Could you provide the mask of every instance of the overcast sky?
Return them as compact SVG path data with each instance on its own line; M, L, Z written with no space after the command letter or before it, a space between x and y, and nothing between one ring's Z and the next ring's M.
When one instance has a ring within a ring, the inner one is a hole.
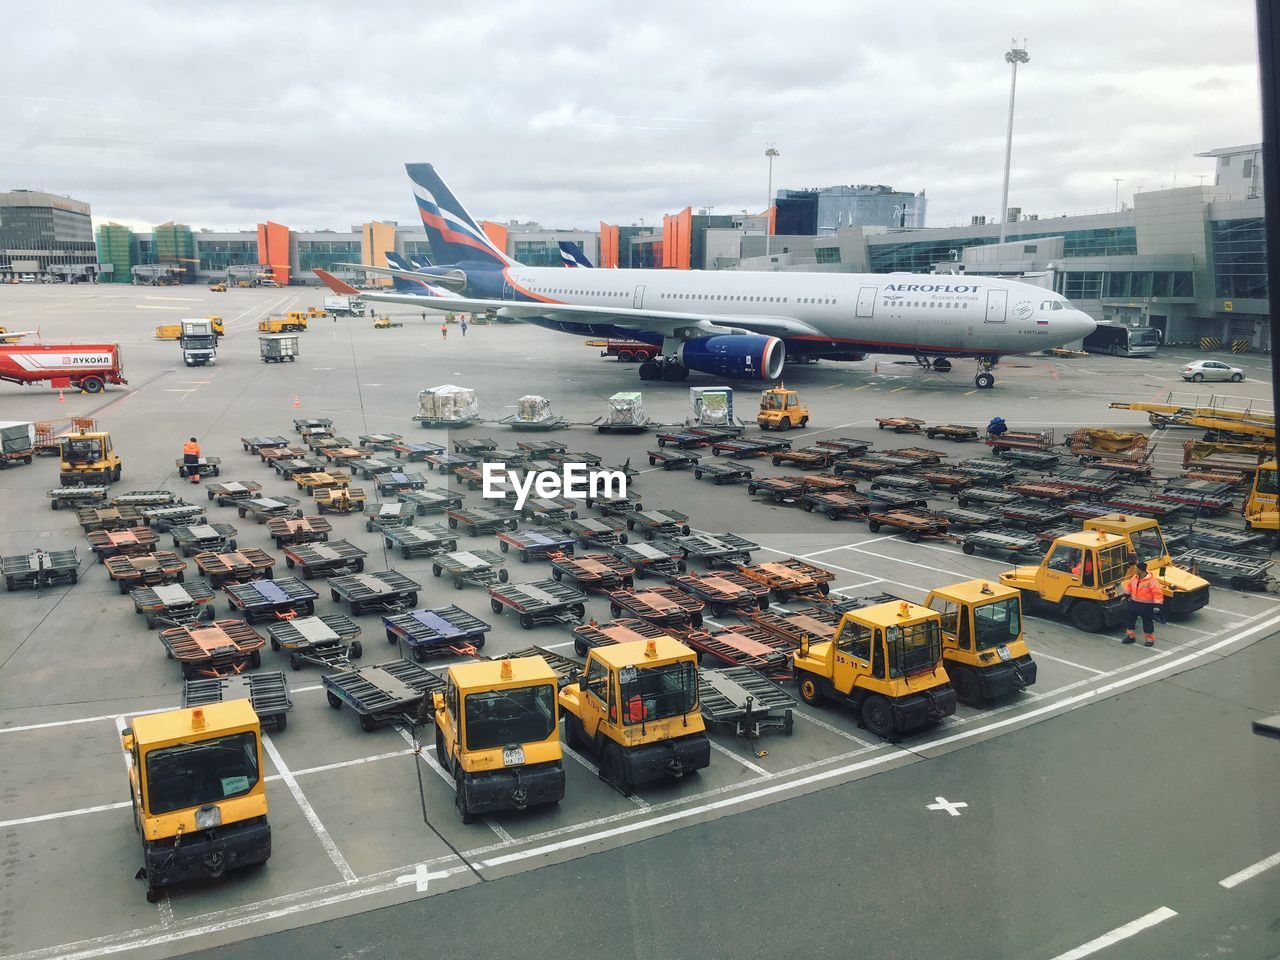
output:
M599 221L650 223L689 204L725 213L766 206L766 145L776 144L775 188L875 182L929 194L928 225L942 226L998 214L1009 79L1003 56L1012 37L1025 38L1032 62L1019 70L1010 204L1042 215L1110 209L1118 176L1122 200L1136 189L1212 182L1212 162L1193 153L1261 139L1253 3L1248 0L906 3L648 2L627 5L571 0L456 4L456 12L425 3L31 3L7 18L0 68L0 189L29 186L90 201L96 219L148 225L173 219L198 227L244 228L269 217L298 229L347 227L372 218L417 222L402 163L430 160L475 217L594 229Z

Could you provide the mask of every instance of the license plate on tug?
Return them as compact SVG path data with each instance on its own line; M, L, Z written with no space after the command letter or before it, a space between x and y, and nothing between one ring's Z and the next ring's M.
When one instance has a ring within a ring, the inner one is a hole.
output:
M1002 645L997 648L997 653L1001 661L1008 661L1012 658L1007 646Z
M525 763L525 753L522 746L508 746L503 748L503 760L504 766L519 765Z

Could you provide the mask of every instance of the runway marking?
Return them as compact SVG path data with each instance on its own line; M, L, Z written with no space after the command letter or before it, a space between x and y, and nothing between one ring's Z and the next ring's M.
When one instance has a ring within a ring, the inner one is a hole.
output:
M1044 653L1041 649L1037 648L1034 654L1034 659L1044 659L1070 666L1076 669L1094 674L1100 676L1106 675L1107 671L1098 669Z
M1226 889L1231 889L1243 883L1280 864L1280 852L1279 852L1219 881L1219 885Z
M263 734L261 739L263 746L292 794L334 865L348 882L355 882L358 878L345 859L303 792L269 736Z
M961 816L961 809L969 807L967 802L955 802L946 800L944 797L937 796L934 803L926 805L927 810L939 812L946 811L952 817L957 817Z
M1052 960L1079 960L1126 939L1177 915L1176 911L1164 906L1071 950L1057 956Z

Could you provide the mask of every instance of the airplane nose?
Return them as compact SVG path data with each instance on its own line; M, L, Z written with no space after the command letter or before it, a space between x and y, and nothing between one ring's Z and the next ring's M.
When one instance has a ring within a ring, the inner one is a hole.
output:
M1098 323L1082 311L1074 311L1072 316L1064 322L1064 332L1070 334L1073 339L1082 339L1095 331Z

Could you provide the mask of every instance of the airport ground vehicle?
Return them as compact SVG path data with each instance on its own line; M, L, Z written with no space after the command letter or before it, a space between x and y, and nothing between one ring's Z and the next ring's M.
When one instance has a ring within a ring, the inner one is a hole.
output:
M0 470L17 463L31 464L35 455L35 427L33 423L22 421L0 421Z
M304 330L308 327L304 316L301 323L296 320L278 317L269 317L258 322L257 329L259 333L270 334L292 333Z
M1102 531L1086 530L1056 537L1039 566L1018 566L1000 575L1000 583L1023 591L1024 609L1030 612L1040 609L1050 610L1067 618L1073 626L1085 632L1094 633L1120 622L1123 615L1124 599L1121 584L1130 565L1128 540Z
M1166 544L1158 522L1151 518L1114 513L1083 521L1085 530L1103 531L1125 541L1130 565L1125 571L1126 578L1137 571L1131 564L1139 560L1147 563L1149 570L1159 581L1164 597L1163 609L1171 615L1185 615L1207 606L1210 598L1210 585L1207 580L1175 564Z
M697 659L693 650L666 636L590 649L579 679L560 688L559 704L565 715L565 740L570 749L586 748L600 758L600 775L626 795L638 784L692 773L710 765L710 743L699 707Z
M1082 345L1084 350L1089 353L1101 353L1125 357L1154 356L1160 343L1160 333L1153 327L1130 327L1122 324L1106 323L1098 323L1094 331L1084 337Z
M323 302L324 312L329 315L338 316L349 316L363 310L363 306L358 297L345 295L338 296L325 296Z
M268 363L295 362L300 352L299 347L299 337L295 334L264 334L259 337L261 362Z
M471 823L478 815L500 810L523 810L532 805L559 803L565 793L565 776L559 732L559 706L557 700L557 676L542 657L537 655L451 665L446 672L446 691L433 694L437 761L455 780L455 804L462 823Z
M1255 471L1249 493L1245 500L1243 508L1244 522L1249 529L1266 530L1280 530L1280 482L1278 482L1277 461L1273 459L1260 464Z
M106 384L128 384L123 375L120 347L116 344L41 344L0 345L0 380L24 385L47 381L52 389L76 388L91 394L101 392Z
M122 471L122 460L114 451L110 433L99 431L82 431L61 438L60 469L59 480L64 486L78 484L108 484L120 479Z
M158 902L165 886L200 877L220 878L227 870L264 862L271 856L271 831L267 821L268 807L264 784L260 722L248 699L238 699L209 705L135 717L122 732L135 825L142 844L143 864L137 878L147 880L147 902Z
M804 428L809 421L810 412L806 404L802 402L797 392L781 386L764 390L761 395L757 422L762 430L775 430L787 431L793 428Z
M209 286L210 292L227 292L227 285L225 281L219 281Z
M179 340L185 366L202 366L216 362L217 337L212 322L206 319L191 319L181 321L181 334Z
M168 340L179 340L183 335L183 323L188 321L180 321L179 323L157 325L155 332L155 339ZM211 325L213 334L217 337L225 336L225 325L223 319L217 316L209 316L202 319Z
M0 557L0 576L4 576L7 592L13 592L20 587L42 589L64 583L75 584L78 580L79 560L75 549L50 551L38 548L28 553Z
M1198 383L1204 381L1229 381L1234 383L1243 381L1245 377L1245 370L1217 360L1205 359L1191 362L1180 371L1180 375L1184 381L1194 382Z
M642 362L650 359L661 351L657 345L637 341L617 340L587 341L587 346L601 347L600 357L616 357L621 362Z
M934 589L927 596L924 605L940 613L943 639L943 658L947 675L960 703L972 704L997 698L1035 684L1037 669L1023 636L1020 595L1017 590L991 581L971 580Z
M804 638L791 659L801 699L813 706L829 698L854 708L867 731L886 740L954 714L957 700L943 663L941 616L927 607L897 600L879 603L845 612L833 640L812 643Z

